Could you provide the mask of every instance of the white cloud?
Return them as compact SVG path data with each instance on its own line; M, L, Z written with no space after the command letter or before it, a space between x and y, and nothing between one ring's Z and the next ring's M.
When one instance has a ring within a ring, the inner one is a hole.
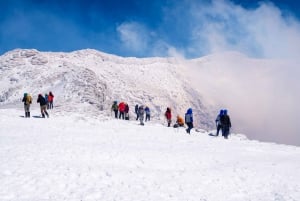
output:
M193 6L191 10L190 20L194 25L191 31L191 33L193 40L192 46L195 47L195 51L204 52L204 54L208 54L214 52L233 50L242 52L248 55L269 58L295 58L299 57L300 47L300 24L296 19L289 15L283 15L280 9L271 3L261 3L258 8L250 10L234 4L229 1L214 1L211 5L204 6L200 5Z
M146 28L145 26L136 22L125 22L120 25L117 28L118 33L124 47L129 50L134 52L143 51L148 48L149 36L150 38L149 33Z

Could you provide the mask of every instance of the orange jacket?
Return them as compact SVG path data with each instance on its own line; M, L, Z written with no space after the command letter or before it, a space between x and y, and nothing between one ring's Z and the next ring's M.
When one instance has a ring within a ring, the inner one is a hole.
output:
M184 121L183 118L178 115L177 117L177 121L175 122L179 123L177 124L181 126L184 125Z

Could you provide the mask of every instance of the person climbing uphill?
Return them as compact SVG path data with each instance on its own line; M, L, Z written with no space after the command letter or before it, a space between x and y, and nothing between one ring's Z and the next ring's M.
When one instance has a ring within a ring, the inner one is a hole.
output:
M30 118L30 105L32 102L32 98L28 93L24 93L24 95L22 101L23 102L24 102L25 117L28 118L26 117Z
M171 124L171 122L172 117L171 110L168 106L167 109L165 113L165 116L167 120L168 126L169 128Z
M185 121L188 127L186 130L187 133L190 134L190 132L193 127L193 119L192 108L189 108L186 113L185 116Z
M39 94L38 96L37 103L40 103L40 106L42 117L45 118L45 113L48 118L49 118L49 115L46 109L47 109L47 104L45 98L41 95L43 94Z

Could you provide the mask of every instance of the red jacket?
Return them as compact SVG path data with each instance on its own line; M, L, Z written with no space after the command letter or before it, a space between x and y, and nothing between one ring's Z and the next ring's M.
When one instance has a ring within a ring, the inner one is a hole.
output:
M166 118L169 120L172 118L171 111L172 110L168 109L167 110L165 113Z
M52 102L54 98L54 95L52 93L48 95L48 102Z
M122 101L119 105L119 110L120 112L124 112L125 110L125 103L123 102Z

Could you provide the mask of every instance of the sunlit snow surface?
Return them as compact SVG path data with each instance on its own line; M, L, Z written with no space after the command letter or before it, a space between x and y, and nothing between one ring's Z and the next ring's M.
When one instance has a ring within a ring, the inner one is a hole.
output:
M155 201L159 200L182 201L218 201L222 200L233 201L296 201L300 199L300 147L281 145L248 140L242 135L232 134L228 140L218 137L209 136L209 132L193 132L188 136L183 128L177 129L167 127L161 123L146 122L145 126L140 126L136 120L127 121L110 118L84 116L80 113L68 113L60 112L55 108L49 111L50 119L39 118L40 114L38 107L32 109L31 118L23 118L23 109L0 109L0 201L94 201L98 200L113 201Z

